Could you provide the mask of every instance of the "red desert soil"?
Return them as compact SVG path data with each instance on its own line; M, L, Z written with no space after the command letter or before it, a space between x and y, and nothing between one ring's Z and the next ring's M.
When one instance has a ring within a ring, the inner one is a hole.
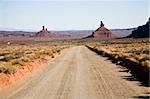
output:
M89 49L83 46L77 46L69 49L64 53L63 53L58 57L54 58L54 59L49 61L48 66L47 66L41 71L37 73L33 73L25 79L16 83L15 85L8 89L0 93L0 99L129 99L134 98L140 96L146 96L146 93L148 93L148 88L146 87L140 86L138 81L130 81L122 78L125 77L129 77L132 75L129 73L125 72L121 72L119 71L124 71L124 69L111 63L107 58L102 57L89 50Z
M11 86L11 85L15 84L15 82L22 79L26 76L30 74L34 71L38 71L42 69L45 65L43 61L41 60L35 60L34 62L28 63L24 66L22 66L24 67L18 70L17 71L16 73L12 74L7 74L1 73L0 76L0 91Z

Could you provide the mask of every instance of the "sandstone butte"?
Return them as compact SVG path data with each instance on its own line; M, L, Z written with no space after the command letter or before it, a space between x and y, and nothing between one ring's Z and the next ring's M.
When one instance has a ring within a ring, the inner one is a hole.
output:
M42 28L42 30L36 33L35 36L36 37L56 37L57 35L56 34L51 32L47 30L47 27L46 29L43 25Z
M101 21L100 27L95 30L92 34L93 35L91 35L85 38L89 38L102 39L109 39L116 38L116 35L104 26L103 22Z
M62 38L67 38L71 37L71 35L61 34L49 31L47 30L49 29L45 28L45 26L42 26L42 30L38 32L33 36L36 37L42 37L46 38L44 37L51 38L55 38L53 39Z

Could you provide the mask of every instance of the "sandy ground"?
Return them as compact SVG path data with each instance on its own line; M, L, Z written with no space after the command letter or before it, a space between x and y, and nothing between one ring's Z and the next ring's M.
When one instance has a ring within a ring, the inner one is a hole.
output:
M102 57L91 51L87 48L83 46L78 46L71 48L66 52L62 54L58 57L54 59L49 61L48 65L43 71L36 73L34 73L22 81L18 82L17 84L6 90L0 93L0 99L127 99L134 98L134 99L140 96L145 96L148 91L146 87L140 86L138 81L131 81L124 78L129 78L131 77L130 73L124 72L123 73L124 69L121 68L121 67L111 63L107 58Z

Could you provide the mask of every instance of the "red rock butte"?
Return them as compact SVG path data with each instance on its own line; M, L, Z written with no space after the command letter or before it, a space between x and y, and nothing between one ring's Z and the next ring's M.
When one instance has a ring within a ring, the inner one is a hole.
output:
M35 36L38 37L56 37L57 35L56 34L51 32L47 30L47 27L46 29L43 25L42 28L42 30L36 33Z
M93 32L92 35L91 35L85 38L90 38L103 39L107 39L116 38L116 35L104 26L103 22L101 21L100 27Z

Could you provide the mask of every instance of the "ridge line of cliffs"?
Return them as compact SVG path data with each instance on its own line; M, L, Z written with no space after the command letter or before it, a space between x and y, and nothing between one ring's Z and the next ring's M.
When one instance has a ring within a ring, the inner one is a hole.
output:
M149 30L150 28L149 23L150 25L150 17L148 21L145 25L143 25L138 27L136 30L132 31L132 33L125 38L146 38L150 36Z

